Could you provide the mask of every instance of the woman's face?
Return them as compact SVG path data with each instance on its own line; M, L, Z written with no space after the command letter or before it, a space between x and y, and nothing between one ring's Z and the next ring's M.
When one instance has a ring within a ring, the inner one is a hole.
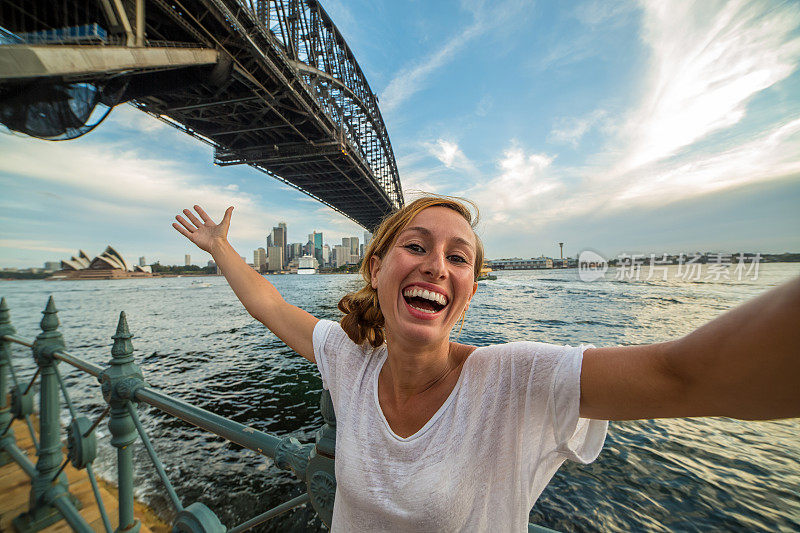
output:
M474 280L475 238L469 223L458 213L446 207L430 207L417 214L400 234L382 260L374 255L371 259L372 286L377 292L389 337L411 340L426 344L447 339L454 325L461 316L478 286Z

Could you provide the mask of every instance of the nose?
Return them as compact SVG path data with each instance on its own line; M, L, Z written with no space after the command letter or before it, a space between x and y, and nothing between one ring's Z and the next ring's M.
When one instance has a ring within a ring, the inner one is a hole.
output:
M428 254L421 266L423 273L429 276L433 279L443 279L446 275L446 260L444 252L436 250Z

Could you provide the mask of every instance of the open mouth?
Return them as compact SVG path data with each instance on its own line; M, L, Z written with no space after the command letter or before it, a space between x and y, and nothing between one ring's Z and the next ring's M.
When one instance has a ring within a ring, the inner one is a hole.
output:
M442 294L417 287L409 287L403 291L403 296L406 302L411 307L426 314L435 314L442 310L448 303L447 297Z

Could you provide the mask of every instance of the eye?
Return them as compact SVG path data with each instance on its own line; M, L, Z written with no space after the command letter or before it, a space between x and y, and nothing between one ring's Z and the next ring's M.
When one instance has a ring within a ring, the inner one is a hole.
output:
M452 262L461 263L467 263L467 260L463 257L459 255L453 255L448 256L448 257Z
M425 251L421 246L415 243L411 243L403 246L406 249L416 253L424 253Z

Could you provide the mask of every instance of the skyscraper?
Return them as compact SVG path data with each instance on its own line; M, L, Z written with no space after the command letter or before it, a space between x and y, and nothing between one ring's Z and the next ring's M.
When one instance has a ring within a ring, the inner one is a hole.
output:
M364 231L364 246L368 246L370 243L372 239L372 234L368 231Z
M303 243L292 243L289 247L289 258L290 260L301 257L303 254Z
M185 266L190 266L191 264L191 258L190 254L185 254Z
M278 227L282 228L283 232L284 240L283 244L284 246L284 264L288 264L290 252L289 248L288 237L288 233L287 224L284 222L279 222Z
M350 245L351 263L358 263L360 258L359 249L359 241L358 237L350 237Z
M267 270L275 272L283 270L283 249L277 246L273 246L268 249L267 257L268 265Z
M324 263L322 255L323 240L323 236L322 232L318 232L314 231L313 233L309 235L309 242L313 243L314 251L314 256L317 260L320 265L323 265Z
M260 248L254 251L254 267L256 271L260 272L264 272L267 267L267 261L266 252L265 248Z
M286 236L286 223L279 223L278 227L273 227L272 232L272 246L275 247L280 248L282 257L281 260L282 265L287 263L286 262L287 257L286 248L287 241Z
M334 247L334 251L333 266L338 268L347 264L349 259L350 252L349 251L349 246L338 245Z

